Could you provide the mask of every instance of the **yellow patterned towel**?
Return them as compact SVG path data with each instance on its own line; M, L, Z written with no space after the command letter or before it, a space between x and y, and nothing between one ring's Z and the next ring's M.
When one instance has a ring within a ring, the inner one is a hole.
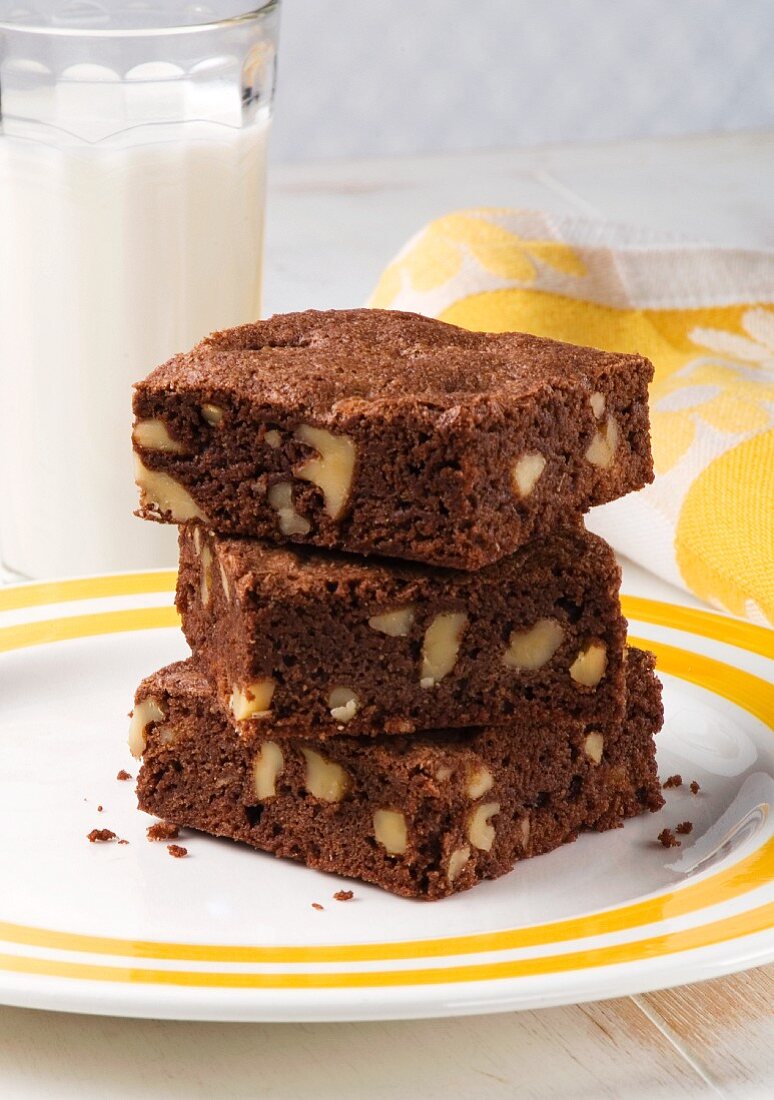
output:
M592 512L588 523L619 551L664 578L687 589L717 607L766 625L774 623L774 254L701 245L605 223L520 210L476 209L443 216L416 235L386 269L369 304L416 311L476 330L519 330L614 351L639 352L653 360L657 373L650 394L656 481L643 491Z

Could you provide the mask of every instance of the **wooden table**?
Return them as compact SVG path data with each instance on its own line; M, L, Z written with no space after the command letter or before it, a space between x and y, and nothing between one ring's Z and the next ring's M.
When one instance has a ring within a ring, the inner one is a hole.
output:
M598 1004L463 1019L381 1024L295 1025L230 1025L118 1020L0 1008L0 1096L12 1098L183 1098L270 1097L276 1100L313 1096L318 1100L521 1098L622 1098L735 1097L750 1100L774 1096L774 967L696 985ZM267 311L362 304L390 256L429 218L462 206L513 205L610 218L693 235L724 244L774 248L774 132L569 148L274 168L270 191L265 301ZM624 563L625 590L696 604Z

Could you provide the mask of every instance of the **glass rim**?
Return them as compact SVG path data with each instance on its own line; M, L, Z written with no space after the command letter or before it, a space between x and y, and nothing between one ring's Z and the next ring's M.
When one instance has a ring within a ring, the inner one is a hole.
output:
M58 26L19 22L8 22L0 19L0 32L6 32L54 37L114 39L133 38L149 38L163 36L194 34L216 31L248 24L256 21L280 7L281 0L245 0L249 8L245 12L199 23L179 24L141 28L118 28L114 29Z

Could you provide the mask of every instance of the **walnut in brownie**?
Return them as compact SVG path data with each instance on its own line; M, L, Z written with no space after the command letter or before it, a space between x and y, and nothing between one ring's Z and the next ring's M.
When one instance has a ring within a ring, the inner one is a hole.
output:
M477 569L600 504L637 489L653 479L646 397L653 366L641 356L607 353L517 333L479 334L414 314L379 310L346 310L287 314L210 336L189 353L175 356L136 386L134 438L142 517L181 524L197 517L219 533L380 554L458 568Z
M334 736L322 744L296 738L273 740L269 729L262 737L241 738L213 697L208 682L190 660L159 671L141 686L137 699L153 694L165 716L163 723L150 726L138 783L139 807L168 821L245 842L259 849L341 875L363 879L403 896L436 899L508 872L518 860L543 853L575 838L581 829L613 829L626 818L663 805L655 765L653 736L662 722L660 691L649 655L631 650L627 662L627 719L606 736L559 711L542 721L460 731L438 731L409 738Z
M623 663L626 629L618 598L620 570L608 545L579 526L535 541L499 562L474 573L301 549L278 548L249 539L220 538L194 523L181 529L177 602L187 640L234 720L256 734L269 722L275 735L301 731L319 737L337 733L406 733L429 728L460 727L516 719L525 703L540 702L574 717L616 724L622 719L625 696Z

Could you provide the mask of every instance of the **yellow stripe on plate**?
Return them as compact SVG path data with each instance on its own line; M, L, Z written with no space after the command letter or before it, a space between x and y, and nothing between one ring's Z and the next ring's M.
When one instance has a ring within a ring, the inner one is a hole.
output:
M0 653L23 648L86 637L179 626L180 621L174 606L136 608L31 622L0 628Z
M713 612L690 608L645 598L623 595L621 599L622 608L626 616L640 621L693 633L742 648L774 660L774 630Z
M174 591L176 578L176 569L151 571L90 577L83 577L61 580L20 584L0 588L0 612L38 606L83 600Z
M742 914L693 928L627 943L563 954L526 959L448 967L387 971L315 973L252 973L166 970L109 966L5 955L0 954L0 968L10 971L62 978L140 984L233 989L290 989L375 988L486 981L538 976L644 961L699 948L713 946L770 929L774 920L774 902Z

